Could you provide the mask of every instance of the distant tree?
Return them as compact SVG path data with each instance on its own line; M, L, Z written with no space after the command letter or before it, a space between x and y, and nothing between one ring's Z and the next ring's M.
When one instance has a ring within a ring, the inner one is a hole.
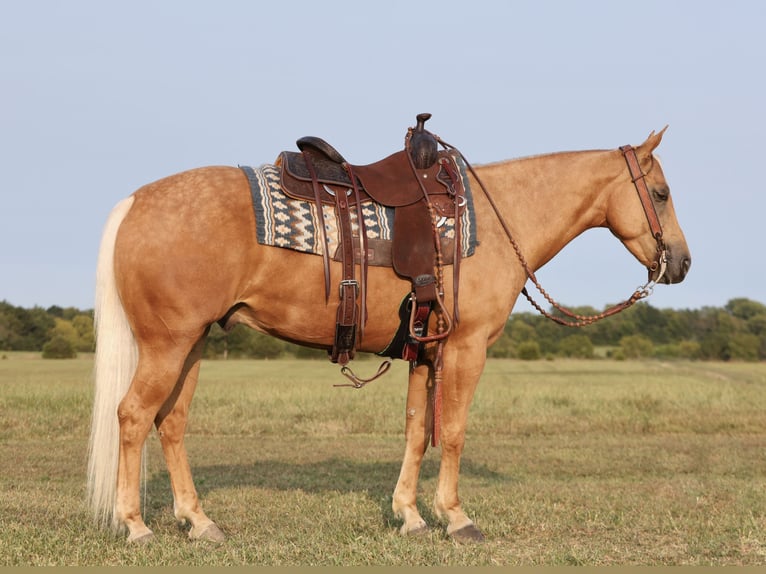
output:
M748 318L746 322L748 330L752 333L760 337L766 336L766 313L759 313L752 316Z
M518 343L537 339L537 331L533 323L536 318L525 314L526 315L512 316L505 329L505 332L513 342Z
M621 338L619 345L623 355L626 358L647 358L652 356L654 346L651 340L647 337L640 335L630 335Z
M679 352L679 356L684 358L691 359L699 359L701 356L701 350L699 342L691 340L683 340L678 343Z
M759 339L759 359L762 360L766 359L766 313L760 313L755 315L754 315L747 320L747 327L750 333L756 335Z
M42 353L42 357L46 359L67 359L76 358L77 354L74 346L71 341L62 335L57 334L43 345Z
M517 345L517 358L524 360L539 360L542 355L540 345L535 341L526 341Z
M588 336L583 334L573 334L565 337L558 343L558 354L565 357L578 358L593 358L594 354L594 348L593 344Z
M50 331L55 327L55 318L47 314L45 310L40 307L35 307L29 310L20 308L16 308L16 312L21 324L18 334L18 341L16 345L16 350L39 351L48 339Z
M211 328L205 342L204 358L220 358L225 360L228 359L228 334L216 323L211 326Z
M735 298L728 301L724 308L728 312L735 317L746 321L752 317L759 314L766 314L766 305L746 298Z
M77 334L78 339L77 344L77 350L83 352L88 352L93 350L95 346L94 325L92 317L90 315L82 314L77 314L71 319L71 323Z
M285 343L272 336L263 334L252 330L249 338L250 346L248 356L255 358L268 359L273 359L277 358L285 352Z
M49 334L49 339L52 339L57 336L63 337L71 343L72 347L76 349L79 343L79 336L78 332L73 325L72 322L59 318L55 318L55 325Z
M62 314L62 318L72 321L79 315L85 315L93 319L93 314L89 311L83 311L78 309L74 307L68 307L63 309Z
M63 318L64 309L59 306L55 305L54 305L46 309L46 313L52 317Z
M276 338L256 331L241 324L236 326L227 333L217 325L213 325L207 338L204 356L211 358L276 358L287 352L287 344Z
M731 350L729 345L730 337L724 334L713 331L704 336L700 342L700 353L702 358L707 359L729 361L732 357Z
M15 314L9 312L0 306L0 350L12 350L16 349L18 338L18 333L21 329L21 322Z
M746 329L746 322L741 318L736 317L730 312L724 309L718 308L705 307L698 313L697 330L697 337L699 341L702 358L707 359L727 361L738 357L734 356L741 351L732 352L731 344L733 339L736 334Z
M669 343L668 320L668 316L661 310L651 306L647 303L640 303L631 308L632 316L636 326L636 333L650 339L654 344Z
M509 358L513 356L514 352L514 342L507 332L503 332L499 339L488 349L488 356L495 358Z
M731 358L734 359L749 361L757 361L759 357L761 339L755 335L747 333L736 333L729 339L728 346Z

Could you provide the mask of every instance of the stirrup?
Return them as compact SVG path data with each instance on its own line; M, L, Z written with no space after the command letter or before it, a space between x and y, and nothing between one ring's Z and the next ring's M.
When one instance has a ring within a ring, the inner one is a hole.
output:
M452 319L445 306L441 296L437 291L435 300L447 324L443 332L432 335L418 336L416 332L415 325L416 308L417 308L415 293L411 293L412 306L409 324L409 334L412 339L420 343L426 343L446 339L452 331L453 324Z

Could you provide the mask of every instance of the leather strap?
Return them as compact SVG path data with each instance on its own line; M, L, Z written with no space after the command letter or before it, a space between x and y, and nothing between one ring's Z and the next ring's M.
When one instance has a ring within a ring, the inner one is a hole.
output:
M331 361L346 365L354 356L356 337L357 310L356 299L359 286L354 276L354 259L351 222L349 212L349 201L347 193L343 190L336 190L336 202L338 221L340 231L343 279L340 284L339 291L340 300L336 315L336 334L331 356Z
M311 180L317 212L317 221L320 222L322 234L323 246L322 252L324 269L324 275L325 295L326 303L329 299L330 283L330 267L326 226L324 222L324 217L319 184L310 154L306 151L302 151L306 166L311 176Z
M663 233L662 228L648 189L645 179L645 175L642 171L634 148L628 144L619 148L624 156L633 182L636 188L650 227L652 233L656 240L661 240Z
M364 327L367 320L367 307L366 302L367 278L369 258L368 241L359 189L353 168L349 163L344 163L343 166L347 171L351 180L356 209L357 221L359 237L360 259L360 303L362 316L359 325L359 340L363 338ZM352 236L349 236L348 242L352 243Z

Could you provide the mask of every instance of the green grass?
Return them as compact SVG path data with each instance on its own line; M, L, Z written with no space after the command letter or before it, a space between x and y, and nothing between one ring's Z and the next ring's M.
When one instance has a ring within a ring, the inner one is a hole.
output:
M419 498L422 515L435 527L426 538L402 538L389 506L402 455L407 364L397 362L391 374L361 390L332 387L345 381L334 365L320 361L249 361L205 362L190 419L188 443L195 480L205 509L229 536L221 547L191 542L173 519L169 483L156 437L149 438L146 518L157 537L149 547L127 546L123 537L95 529L84 506L86 450L91 397L89 356L69 361L44 361L30 354L7 353L0 361L0 566L25 565L550 565L671 564L756 565L766 561L766 364L555 360L534 362L490 360L471 410L460 484L463 505L489 539L483 546L455 546L430 511L438 472L438 449L429 449L422 471ZM359 360L353 367L361 373L372 372L378 364Z

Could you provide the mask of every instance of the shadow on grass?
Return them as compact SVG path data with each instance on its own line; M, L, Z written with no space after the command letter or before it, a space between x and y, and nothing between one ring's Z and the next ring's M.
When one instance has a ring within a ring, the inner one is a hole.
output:
M333 492L346 493L365 493L371 500L380 502L382 518L390 527L399 522L393 515L391 508L392 495L400 469L400 463L392 461L375 461L365 462L334 457L325 460L307 463L300 463L276 460L264 460L245 465L219 465L197 466L192 470L198 493L202 497L218 489L249 487L284 491L293 490L311 493ZM488 482L504 482L512 479L483 465L464 459L461 463L461 478L470 478ZM169 487L169 478L166 470L152 475L146 487L150 498L164 497ZM439 460L424 460L420 474L421 483L438 477ZM420 509L425 519L431 522L435 521L429 506Z

